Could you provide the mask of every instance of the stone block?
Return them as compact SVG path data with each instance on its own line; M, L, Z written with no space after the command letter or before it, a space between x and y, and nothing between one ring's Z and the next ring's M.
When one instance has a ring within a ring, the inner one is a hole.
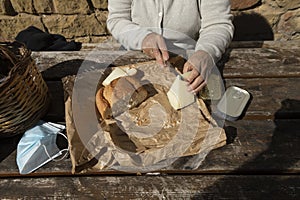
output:
M99 9L103 9L103 10L107 9L108 5L108 0L91 0L92 4L93 4L94 8Z
M268 22L272 28L277 24L280 17L284 12L283 10L274 4L265 3L267 4L263 4L257 8L256 7L253 11L257 13L262 15Z
M276 32L283 34L282 39L286 40L295 39L300 39L300 9L296 9L298 10L289 11L282 15L278 23Z
M37 13L43 13L41 14L48 13L53 13L54 11L53 3L52 0L33 0L34 7Z
M60 34L68 38L81 37L94 35L95 36L104 35L106 34L106 30L105 25L100 23L97 19L95 15L96 14L88 15L61 15L57 14L55 15L48 16L44 16L43 15L42 20L49 31L51 33Z
M33 13L31 14L35 13L34 7L31 0L10 0L12 5L14 9L17 13Z
M74 1L68 0L53 0L53 3L56 13L63 14L86 14L90 12L90 8L88 3L87 0L78 0Z
M108 15L108 11L96 11L95 14L97 19L101 25L101 26L105 28L105 32L107 33L109 32L107 28L107 24L106 22Z
M104 25L106 25L106 21L108 16L108 11L96 11L95 14L97 18L99 21L100 22Z
M286 10L290 10L300 8L300 0L275 0L275 1L279 7L284 8Z
M41 21L41 18L38 16L26 14L20 14L18 15L13 17L11 16L0 16L0 28L1 26L0 32L0 36L5 39L8 40L13 40L19 32L23 30L32 25L33 25L42 30L44 30L43 25Z
M251 8L258 4L261 0L231 0L231 9L234 10L243 10Z

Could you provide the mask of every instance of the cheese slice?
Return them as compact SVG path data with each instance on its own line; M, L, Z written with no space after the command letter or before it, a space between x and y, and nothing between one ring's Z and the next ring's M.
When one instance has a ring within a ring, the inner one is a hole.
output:
M193 71L190 71L183 74L180 74L180 75L183 79L187 79L192 72Z
M137 69L133 68L126 68L124 69L128 76L132 76L136 74L137 73Z
M132 76L136 74L137 72L137 70L133 68L125 68L123 69L118 67L114 69L109 75L102 83L102 85L107 86L114 80L118 78L128 76Z
M187 88L187 83L183 78L183 77L187 78L189 74L185 74L183 75L177 75L177 76L170 89L167 94L168 99L172 107L176 110L182 109L183 108L195 102L195 95L188 91Z

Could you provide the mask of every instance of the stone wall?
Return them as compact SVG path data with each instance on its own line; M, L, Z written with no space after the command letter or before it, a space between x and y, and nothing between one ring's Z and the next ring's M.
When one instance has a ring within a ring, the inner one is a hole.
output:
M107 38L109 34L106 28L107 8L107 0L0 0L0 36L5 39L13 39L19 31L20 31L31 25L33 25L41 29L50 33L61 34L67 38L82 42L99 42Z
M62 34L67 38L82 42L100 42L110 37L110 35L106 28L107 8L107 0L0 0L0 38L10 40L14 38L18 32L31 25L35 26L50 33ZM235 40L290 40L295 39L300 40L300 0L232 0L232 11L235 16L234 23L236 27Z
M234 22L236 29L235 36L235 40L300 40L300 0L231 0L232 10L235 16Z

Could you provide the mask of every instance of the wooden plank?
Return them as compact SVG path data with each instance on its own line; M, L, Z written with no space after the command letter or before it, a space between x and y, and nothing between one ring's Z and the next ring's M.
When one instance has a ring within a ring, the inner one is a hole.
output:
M300 187L300 176L257 176L253 175L249 176L199 175L190 175L188 176L121 176L67 177L53 177L18 179L0 179L0 188L1 198L8 199L65 199L287 199L299 199Z
M65 51L63 52L33 52L32 56L35 60L38 68L42 73L45 80L59 80L63 77L69 75L76 75L78 70L82 65L87 66L107 67L111 65L123 65L140 62L148 61L151 59L140 52L113 51L98 51L94 52L84 51L73 51L69 52Z
M242 88L246 90L251 94L252 98L246 111L244 119L251 119L266 118L272 119L276 116L277 118L287 116L290 118L300 118L300 95L299 91L300 85L300 78L254 78L252 79L226 79L225 82L226 87L233 86L237 86Z
M228 49L226 53L223 56L223 58L218 65L225 78L260 78L293 77L300 77L300 47L297 49L291 49L269 48L252 48Z
M290 41L232 41L229 47L233 49L242 48L271 48L290 49L296 49L300 47L300 41L298 40L292 40ZM81 51L89 51L95 48L101 49L104 50L111 50L109 51L115 50L119 50L121 46L117 41L113 39L110 39L106 41L101 43L84 43L83 42Z
M299 145L300 139L300 134L299 119L291 120L276 120L273 121L253 120L245 120L226 123L226 131L228 142L229 144L219 149L212 151L206 159L200 168L207 172L221 172L225 169L232 173L259 173L263 174L272 173L300 173L300 162L299 155L300 149Z
M299 87L300 89L300 83L299 78L255 78L251 79L226 79L225 81L226 87L233 86L237 86L247 90L252 96L252 98L249 104L243 117L247 119L256 119L260 118L265 119L273 119L276 114L278 118L279 117L286 118L295 118L300 116L300 108L299 104L300 98ZM46 120L55 121L64 121L64 110L63 91L61 81L47 81L48 86L51 94L52 99L52 105L48 113L45 118Z
M259 77L263 78L278 77L300 77L300 48L283 48L276 47L252 48L246 48L228 49L219 63L219 68L221 73L226 78L248 78ZM116 51L104 51L94 51L58 52L33 52L32 56L36 61L38 68L43 71L43 75L46 80L57 80L69 74L76 74L83 62L86 64L91 66L100 65L105 67L114 61L114 65L125 65L127 64L141 62L149 60L150 58L138 51L134 52Z
M299 157L300 147L300 134L299 130L300 118L293 120L275 120L274 122L270 120L244 120L226 123L227 145L211 152L209 154L198 170L180 170L176 169L162 171L169 174L186 173L206 174L209 173L222 174L226 173L239 174L247 174L264 173L268 174L281 173L287 173L289 174L300 173L300 161ZM71 174L71 164L70 159L66 159L58 162L50 162L35 172L30 176L58 176ZM0 163L0 177L19 177L18 170L15 161L16 153L14 149L10 149L9 153L5 155ZM13 138L10 140L0 141L1 150L4 156L5 149L9 146L11 148L12 141L17 139ZM120 172L106 170L91 174L124 174ZM183 162L187 159L181 159L180 162ZM17 143L15 141L15 149Z
M290 41L232 41L230 45L230 48L235 48L233 49L240 48L271 48L290 49L298 49L300 46L300 41L298 40L292 40ZM92 44L87 44L90 45ZM83 46L85 46L84 44Z

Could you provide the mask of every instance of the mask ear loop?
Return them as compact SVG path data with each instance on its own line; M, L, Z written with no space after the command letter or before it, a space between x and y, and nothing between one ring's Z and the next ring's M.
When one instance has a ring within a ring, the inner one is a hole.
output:
M60 158L59 159L53 158L50 156L45 145L43 145L43 147L45 151L45 152L49 158L53 161L58 162L56 161L60 161L66 158L68 154L69 150L69 142L68 144L68 148L60 150L60 154L61 153L66 151L66 153ZM68 142L67 136L64 134L60 132L56 133L64 137L67 141Z

